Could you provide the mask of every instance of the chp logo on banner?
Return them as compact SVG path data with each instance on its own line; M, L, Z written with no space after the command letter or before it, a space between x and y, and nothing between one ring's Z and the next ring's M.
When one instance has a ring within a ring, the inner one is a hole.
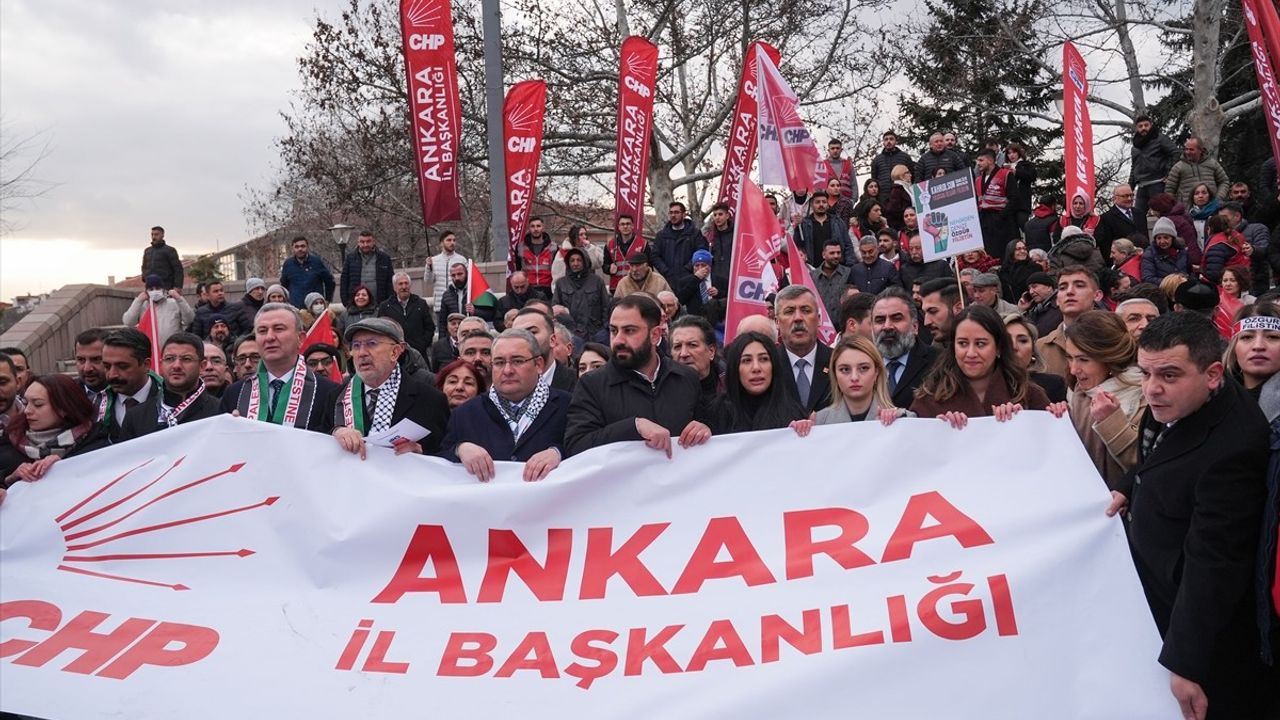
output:
M1067 204L1069 209L1071 200L1078 196L1084 197L1089 208L1094 207L1094 195L1095 181L1093 151L1092 126L1087 102L1088 96L1087 67L1083 58L1072 43L1068 41L1063 46L1063 100L1064 158Z
M971 170L966 169L917 183L912 186L913 203L917 214L925 262L983 249L983 237L980 225L973 176Z
M461 219L458 167L461 137L461 108L458 86L450 0L400 0L400 15L404 56L412 117L411 130L424 224Z
M509 230L508 273L514 272L520 244L524 237L531 210L541 152L544 124L546 85L541 79L519 82L508 91L503 107L504 153L506 168L506 204Z
M762 185L784 185L794 192L808 192L814 184L814 170L819 160L819 154L812 138L798 112L798 99L767 52L757 46L756 51L756 93L758 116L758 142L760 161L760 181Z
M644 37L632 36L623 41L620 57L619 82L619 100L617 116L618 135L616 153L614 222L623 214L630 215L638 227L643 225L646 182L649 158L658 62L658 47Z
M757 138L756 57L757 50L768 56L776 66L780 61L780 52L771 45L762 41L753 41L745 54L736 103L727 140L726 154L716 203L725 203L735 210L738 204L743 181L747 176L756 157L758 136Z
M1272 62L1276 57L1275 51L1278 38L1274 36L1272 26L1265 18L1267 12L1273 20L1276 15L1275 5L1269 0L1261 2L1263 17L1257 12L1258 4L1253 0L1242 0L1242 10L1249 37L1252 56L1254 60L1255 73L1260 92L1273 157L1280 161L1280 91L1277 87L1277 83ZM1280 174L1280 165L1276 171ZM1279 26L1280 22L1273 21Z
M1154 720L1179 716L1158 658L1161 642L1135 573L1120 518L1105 518L1108 492L1067 420L1028 410L1005 424L983 417L958 432L935 420L904 419L887 428L873 422L817 427L804 439L788 429L721 436L668 458L636 442L616 443L567 459L542 482L524 483L521 464L498 462L496 480L481 484L454 463L372 447L364 461L325 436L222 415L59 462L39 483L16 483L0 512L0 711L46 718L157 720L161 719L410 717L429 704L480 718L506 717L514 706L529 720L595 717L732 718L991 718L997 720ZM864 448L856 475L832 476L851 447Z

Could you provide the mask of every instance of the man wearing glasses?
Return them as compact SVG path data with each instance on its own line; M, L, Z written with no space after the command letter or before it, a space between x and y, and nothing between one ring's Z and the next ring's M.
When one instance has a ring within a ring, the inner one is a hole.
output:
M205 342L192 333L180 332L170 336L162 348L160 368L164 381L162 392L152 392L146 400L127 410L121 431L121 440L127 440L220 414L219 400L209 393L201 378L201 370L205 357Z
M407 453L432 454L439 450L449 418L447 398L432 384L417 373L402 373L398 361L406 349L404 332L398 324L388 318L369 318L350 325L344 334L350 350L355 372L339 390L333 408L333 435L344 449L363 458L366 454L366 436L387 431L402 420L407 419L430 431L428 435L417 442L404 440L395 444L396 455Z
M1122 184L1114 188L1112 207L1101 215L1095 234L1097 247L1104 258L1110 257L1112 242L1117 239L1127 238L1140 248L1145 248L1150 244L1147 232L1147 222L1145 217L1138 216L1135 210L1135 192L1130 185Z
M468 472L484 483L495 475L494 460L524 462L523 481L539 481L558 466L561 460L570 396L567 392L553 388L543 376L545 365L543 348L532 333L524 329L507 329L493 342L491 354L493 382L488 392L471 399L455 409L441 455L450 460L462 463Z

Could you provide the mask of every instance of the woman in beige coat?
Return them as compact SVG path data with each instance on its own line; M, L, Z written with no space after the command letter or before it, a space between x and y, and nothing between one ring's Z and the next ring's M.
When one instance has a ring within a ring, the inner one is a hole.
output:
M1070 373L1068 380L1070 416L1085 448L1108 487L1113 490L1137 461L1139 423L1147 404L1141 387L1142 375L1136 364L1137 346L1122 320L1113 313L1095 310L1084 313L1065 331Z

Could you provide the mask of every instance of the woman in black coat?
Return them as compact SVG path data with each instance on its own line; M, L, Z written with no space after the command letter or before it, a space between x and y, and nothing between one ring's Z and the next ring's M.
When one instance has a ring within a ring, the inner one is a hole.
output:
M711 427L714 434L720 434L793 427L801 435L807 435L813 424L813 420L783 380L781 373L788 372L788 366L779 347L762 333L748 332L737 336L726 351L725 393L717 399L711 413Z
M1039 266L1030 260L1028 246L1024 240L1016 240L1008 245L999 272L1005 300L1016 304L1027 290L1029 277L1040 270Z
M86 453L107 445L108 441L99 423L95 422L95 411L81 387L70 376L52 374L36 377L25 392L26 406L23 413L12 419L0 441L0 485L6 488L19 480L34 481L43 477L53 465L61 459Z

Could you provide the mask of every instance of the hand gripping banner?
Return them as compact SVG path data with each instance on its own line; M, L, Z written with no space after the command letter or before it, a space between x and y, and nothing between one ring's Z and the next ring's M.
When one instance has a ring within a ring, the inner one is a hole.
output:
M412 113L411 130L424 224L429 225L444 221L461 219L459 194L458 157L461 139L461 108L458 86L450 0L400 0L400 16L410 107Z
M622 214L630 215L639 229L644 223L645 187L648 169L658 62L658 47L644 37L630 36L623 42L620 55L615 184L614 224Z
M1066 184L1067 206L1070 207L1070 200L1080 195L1087 199L1087 207L1094 207L1095 177L1094 170L1092 128L1088 107L1088 92L1087 67L1084 60L1071 42L1065 42L1063 50L1063 113L1064 135L1064 165Z
M544 124L546 85L543 80L528 80L516 84L508 92L503 106L504 152L506 168L506 204L509 231L508 272L514 271L514 266L531 212L540 158Z
M770 58L775 65L780 62L780 54L776 48L762 41L753 41L745 54L735 107L726 144L726 154L716 203L724 203L736 211L743 182L747 177L756 158L757 144L756 53L758 49Z

